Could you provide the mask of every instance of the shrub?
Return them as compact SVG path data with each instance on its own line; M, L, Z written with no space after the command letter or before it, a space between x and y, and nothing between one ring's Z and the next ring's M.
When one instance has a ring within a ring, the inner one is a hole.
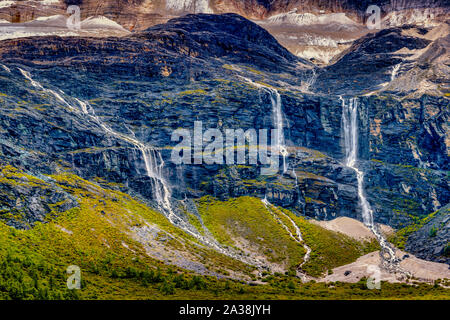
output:
M433 225L429 232L429 237L435 237L437 233L437 230Z
M448 243L445 247L443 251L443 255L448 257L449 255L450 257L450 243Z
M172 295L175 293L175 289L174 284L166 280L164 280L164 281L159 288L159 289L163 294L168 295Z

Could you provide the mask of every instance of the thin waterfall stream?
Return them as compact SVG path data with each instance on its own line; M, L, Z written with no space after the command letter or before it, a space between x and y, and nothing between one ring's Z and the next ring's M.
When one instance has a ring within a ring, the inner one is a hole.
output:
M269 93L272 107L273 125L276 130L275 133L276 135L275 140L276 142L275 151L283 157L283 175L288 171L287 157L289 154L286 147L285 143L284 130L284 125L281 96L275 88L253 82L251 79L240 76L243 79L259 89L261 89L268 93Z
M276 89L268 87L263 88L270 93L270 97L273 110L274 124L276 131L276 147L278 152L282 155L283 159L283 173L287 173L287 167L286 158L288 154L285 144L283 117L281 97L279 93Z
M96 114L93 108L88 103L75 98L80 107L81 108L76 108L73 106L62 97L63 92L60 94L50 89L46 88L40 83L32 78L29 72L18 68L24 77L29 80L32 85L38 89L51 94L58 100L67 106L69 110L79 113L81 110L81 113L100 126L104 132L130 144L136 147L141 152L145 165L146 175L151 178L154 185L153 189L154 193L155 199L160 209L164 212L171 223L179 222L181 221L174 221L175 219L180 220L174 213L171 207L170 200L170 189L163 176L162 172L164 165L160 152L154 148L146 145L135 138L116 131L102 121Z
M130 136L114 130L97 116L94 109L86 102L76 98L72 98L79 104L79 108L74 107L66 100L62 97L66 94L60 90L61 94L53 90L46 88L40 83L32 78L29 72L18 68L22 75L36 88L40 90L51 94L58 100L68 107L70 111L87 117L94 122L106 133L120 140L131 144L141 152L145 166L146 174L151 180L153 193L159 209L173 225L177 226L203 243L215 249L221 253L239 260L245 260L249 263L258 266L264 263L256 259L244 258L233 251L222 248L216 241L208 238L192 230L192 227L181 218L177 216L172 207L171 200L171 190L169 185L163 176L164 161L160 152L155 148L139 141L134 135Z
M397 76L399 71L402 64L403 63L398 63L400 64L395 65L392 70L391 73L391 82L395 80Z
M358 107L359 103L358 98L350 98L347 103L344 98L340 97L342 104L342 119L344 132L345 154L345 165L356 172L358 197L360 202L363 222L371 231L375 236L381 247L381 257L386 268L393 271L398 271L402 273L407 273L402 270L398 264L399 260L396 256L394 250L387 241L380 231L377 225L374 223L373 212L365 195L364 188L364 172L358 168L357 163L358 141Z
M305 250L305 254L302 262L297 268L301 275L302 279L306 281L306 275L301 269L304 264L309 261L311 252L311 248L306 244L302 236L301 230L295 222L286 214L281 210L278 209L269 202L266 197L261 200L264 205L267 209L275 218L278 222L287 232L292 239L296 242L303 246ZM275 211L277 212L287 219L292 225L295 231L295 235L291 232L289 228L277 215Z

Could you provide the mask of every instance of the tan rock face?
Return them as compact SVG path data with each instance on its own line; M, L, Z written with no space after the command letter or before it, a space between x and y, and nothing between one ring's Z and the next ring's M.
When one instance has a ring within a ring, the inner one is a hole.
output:
M69 5L79 5L82 20L95 16L103 16L118 23L128 31L139 31L166 22L170 19L188 13L224 13L233 12L260 23L262 27L269 31L286 48L295 55L321 65L333 64L333 59L349 47L351 42L370 31L364 25L366 5L356 0L330 0L326 1L300 0L287 1L283 0L270 1L266 0L125 0L121 1L67 0L34 0L32 1L4 1L0 8L0 19L15 23L24 23L40 17L46 17L54 15L69 15L66 11ZM394 26L408 24L434 25L445 18L449 9L443 0L431 0L423 2L390 0L392 1L380 3L384 26ZM345 23L339 22L339 18L328 14L345 13ZM313 19L305 24L295 22ZM326 21L332 27L325 27L322 21ZM322 22L313 20L319 16ZM426 5L426 9L415 9L423 6ZM279 21L274 23L273 18Z
M0 6L0 19L6 20L13 23L21 23L30 21L39 17L43 17L55 15L69 15L66 11L68 6L73 4L80 6L81 19L83 20L89 17L101 15L117 22L128 29L144 29L152 25L163 23L171 17L164 12L164 7L156 1L147 0L129 1L104 1L100 2L91 0L77 1L67 1L59 0L48 1L23 1L14 3L11 5Z
M319 5L316 0L295 0L291 1L279 0L272 1L264 0L132 0L116 1L108 0L104 1L84 0L36 0L32 1L6 1L0 7L0 18L12 22L26 22L42 16L47 16L65 13L68 5L80 5L82 18L98 15L103 15L129 28L136 28L143 29L149 26L164 22L170 17L186 13L225 13L230 12L237 13L251 19L263 19L276 14L297 10L297 13L311 13L318 14L344 12L353 19L360 22L364 21L366 6L357 0L335 0L321 1ZM438 12L434 9L433 14L445 16L448 11L448 6L444 0L413 1L404 1L390 0L392 1L380 3L383 17L389 15L396 11L408 11L408 15L415 14L410 12L413 8L440 8Z
M316 224L326 229L337 232L342 233L350 237L360 241L365 240L375 239L374 234L361 222L355 219L347 217L339 217L333 220L325 221L311 220L311 222ZM393 233L393 229L386 225L380 225L381 230L384 235L388 235Z
M22 2L15 1L12 5L4 4L2 7L0 4L0 19L2 19L14 23L18 23L33 20L39 17L61 14L65 11L66 5L62 3L57 3L50 5L31 5L36 2L28 1L20 1Z

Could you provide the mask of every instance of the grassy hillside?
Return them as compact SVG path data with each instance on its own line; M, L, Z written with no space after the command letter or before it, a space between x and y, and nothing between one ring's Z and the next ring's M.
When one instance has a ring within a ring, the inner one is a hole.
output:
M243 246L239 243L243 237L245 242L253 244L253 250L257 251L259 255L267 255L269 261L285 264L287 270L293 270L302 262L305 251L303 246L291 239L288 233L263 204L259 198L243 197L226 201L218 201L210 197L204 197L199 202L199 210L206 227L223 243L233 246ZM281 220L285 219L279 210L281 210L286 214L299 226L306 244L312 249L311 258L303 267L304 272L312 276L317 277L338 266L353 262L359 257L372 251L378 250L378 246L375 242L367 243L361 243L345 235L327 230L309 222L305 219L297 216L288 210L271 206L273 211ZM288 228L292 227L288 221L283 221ZM292 228L290 231L293 235L295 232Z
M420 297L449 298L448 292L439 287L420 285L415 289L401 285L383 284L383 290L373 291L366 288L364 281L356 284L327 284L310 282L303 285L289 270L303 260L304 249L289 237L258 199L246 197L223 202L210 198L199 199L198 205L203 224L222 242L235 247L237 235L246 240L247 245L259 253L267 256L268 261L286 266L288 273L264 272L258 276L254 273L255 268L201 246L195 239L169 223L165 217L142 203L121 192L103 187L68 173L43 177L34 177L10 166L1 168L0 172L2 201L7 201L9 187L14 186L22 190L30 188L35 192L48 188L69 194L76 200L77 205L65 211L60 211L61 203L56 204L43 221L28 223L27 228L17 229L11 226L15 221L26 219L20 211L1 213L0 226L0 299L237 299L393 298L415 298ZM311 274L318 274L340 264L352 261L364 251L355 243L343 236L326 231L286 211L296 221L303 231L305 240L314 252L309 267L304 269ZM81 268L81 290L69 290L66 285L69 275L66 271L71 264ZM245 282L253 278L260 281L250 286ZM187 268L201 264L205 269ZM197 220L197 227L202 228L201 223ZM147 232L151 227L154 233Z

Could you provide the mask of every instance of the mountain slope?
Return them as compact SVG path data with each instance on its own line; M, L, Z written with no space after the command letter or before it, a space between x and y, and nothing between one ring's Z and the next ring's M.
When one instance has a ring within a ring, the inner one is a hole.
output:
M361 39L333 65L319 68L289 53L266 30L236 14L214 15L199 14L187 16L122 37L33 37L0 41L0 216L2 232L2 260L16 260L18 270L27 271L16 283L32 297L38 297L40 284L49 290L51 277L59 280L58 294L70 298L60 281L66 265L80 265L91 288L81 298L124 296L127 292L103 292L109 279L130 288L132 297L147 297L154 293L178 293L180 297L193 297L192 288L209 297L226 286L232 287L230 295L247 290L259 297L276 296L292 282L291 291L282 297L295 295L301 279L320 278L332 269L351 263L365 254L377 250L379 246L316 226L307 219L330 220L342 216L363 220L359 192L363 190L373 210L373 221L399 228L414 223L417 219L444 206L449 202L448 171L448 98L438 76L446 53L440 49L442 37L420 38L421 29L407 27L385 30ZM203 129L283 129L286 154L280 160L277 174L261 175L262 164L177 164L170 160L176 143L171 137L174 130L182 128L192 131L195 121L202 121ZM344 113L350 97L358 100L356 164L366 179L361 184L357 172L347 164ZM391 88L405 73L418 68L427 72L424 79L437 86L413 94ZM379 86L397 62L395 55L402 49L423 51L411 60L408 68L400 68L389 86ZM363 57L371 59L374 77L366 75L364 68L356 64ZM270 284L253 289L218 277L244 281ZM25 258L34 242L41 249L31 265ZM392 48L382 49L386 39L392 39ZM341 296L347 296L349 287L343 285ZM4 290L11 298L15 285ZM350 74L361 79L360 85L351 80ZM187 277L182 280L174 273L174 269ZM445 296L446 292L436 288L434 293ZM385 56L386 63L377 59L377 54ZM54 250L46 251L54 239Z
M124 184L128 190L150 197L155 196L144 187L150 182L146 174L141 152L133 151L140 142L159 147L165 159L169 159L174 143L169 139L173 128L193 128L193 119L203 121L204 127L241 128L269 128L273 126L271 94L257 85L279 89L282 110L286 118L286 137L290 151L289 162L294 171L278 177L259 177L258 167L184 166L178 169L168 160L162 173L173 187L172 193L178 198L213 194L222 199L246 194L267 195L272 203L294 207L306 215L330 219L338 215L358 216L354 173L342 164L341 103L337 94L365 92L346 76L349 72L341 72L342 85L334 97L311 92L315 86L318 90L340 83L335 80L335 72L351 69L355 78L362 77L364 87L374 87L385 78L388 67L373 62L374 74L380 77L369 76L345 56L337 64L317 71L307 63L292 56L263 31L234 15L216 16L199 15L193 22L195 28L188 29L186 17L176 20L165 29L161 26L124 38L92 39L46 37L3 41L0 52L7 69L1 69L3 110L5 162L51 173L61 162L84 178L91 179L97 177ZM448 166L445 120L448 115L448 99L433 91L421 97L396 97L382 90L380 95L361 97L360 134L359 158L369 173L368 186L369 198L377 207L376 220L396 226L409 220L407 215L392 216L392 211L423 216L449 201L445 171ZM219 30L222 22L229 26L231 20L250 31L241 37L232 34L233 28L219 41L207 31L195 31L203 27L210 31L214 23ZM370 37L360 43L369 53L377 42ZM361 55L357 45L350 55ZM394 150L402 150L398 157L393 157ZM375 37L383 38L387 30ZM198 24L198 19L204 19L206 23ZM108 79L102 76L107 71Z
M399 27L407 25L416 25L426 27L432 27L446 21L450 6L443 0L417 1L357 1L351 0L329 1L287 1L225 0L217 1L213 0L153 1L104 1L100 4L96 1L85 0L75 1L51 0L53 1L1 1L0 10L0 39L37 35L86 36L110 36L125 35L129 32L141 31L158 24L166 22L172 18L189 13L236 13L255 21L273 34L281 44L299 57L310 59L319 65L328 64L332 58L346 49L353 41L370 32L365 23L369 16L366 11L370 5L378 5L381 11L382 27ZM71 5L80 6L81 30L67 29L65 18L69 16L66 9Z
M40 222L36 221L25 230L13 224L25 217L17 214L9 217L2 216L0 224L0 256L5 266L0 275L2 286L0 292L2 297L19 299L28 298L53 299L94 298L117 298L122 297L145 298L177 293L183 297L190 297L193 291L199 290L208 296L220 287L227 286L226 293L231 295L241 287L237 282L206 277L198 278L195 274L213 275L219 278L259 280L274 272L288 272L291 268L290 263L281 268L274 268L269 264L252 266L218 253L201 245L193 238L174 226L160 214L145 205L118 191L101 187L70 174L65 173L45 177L46 183L9 166L1 169L2 193L5 184L16 184L22 181L22 186L51 183L71 194L79 205L64 212L52 211ZM288 237L283 228L274 221L271 225L271 230L254 229L265 237L278 235L277 241L281 248L289 245L290 251L286 256L269 242L272 254L266 250L258 255L272 260L277 254L276 262L287 258L292 259L294 268L302 259L302 247ZM332 245L338 248L343 245L352 251L341 257L351 261L363 253L360 243L350 240L343 235L335 234L314 226L316 232L325 233L325 237L310 234L317 239L333 238ZM80 266L83 282L81 296L65 288L64 271L70 265ZM317 258L323 259L324 267L333 267L344 263L335 261L325 254L315 251ZM251 212L257 212L253 206L258 200L241 198L236 209L251 208ZM240 233L247 241L247 249L258 250L259 240L245 233ZM271 218L271 214L262 205L259 212L261 221ZM232 216L237 226L246 227L246 217ZM324 269L315 265L314 274L320 275ZM233 208L235 204L221 204L217 205ZM301 227L314 227L303 221ZM205 213L202 202L199 207L200 212ZM262 290L259 294L273 290L268 288ZM241 255L245 262L245 249ZM5 221L15 227L7 227ZM213 233L214 229L205 224ZM315 241L316 247L321 242Z

